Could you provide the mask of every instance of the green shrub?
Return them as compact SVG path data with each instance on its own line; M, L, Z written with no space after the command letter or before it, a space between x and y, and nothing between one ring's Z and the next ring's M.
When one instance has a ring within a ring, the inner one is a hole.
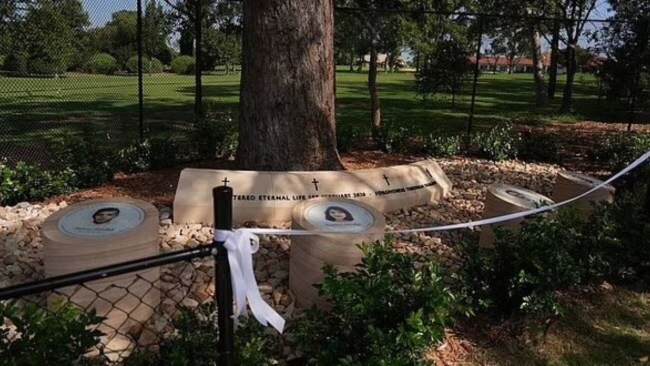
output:
M94 309L87 313L71 305L62 303L55 304L53 311L49 312L39 308L33 303L26 304L24 308L0 303L0 320L7 320L15 326L18 336L7 342L9 330L0 326L0 365L78 365L91 364L92 360L87 359L85 355L88 350L99 343L101 332L90 327L101 322L102 318L96 316Z
M205 159L226 158L230 156L236 151L238 139L237 125L228 114L210 112L206 112L205 116L201 118L195 123L192 135L192 141L201 159Z
M141 142L143 143L136 142L118 151L117 156L117 169L124 173L133 173L145 171L150 169L150 146L148 141Z
M412 127L409 126L397 125L390 123L385 123L381 130L378 131L377 136L378 142L382 150L389 153L393 152L406 153L414 152L414 137L415 133Z
M148 61L149 66L148 67L148 72L151 73L162 73L164 68L163 63L159 60L155 58L150 58Z
M179 162L176 156L177 148L177 144L175 140L169 139L153 138L155 139L146 140L141 143L135 142L128 146L122 149L117 153L118 169L125 173L133 173L145 171L152 169L157 169L164 168L176 165Z
M21 53L17 52L13 52L6 56L5 61L4 59L3 69L7 71L11 71L20 74L28 74L27 60L28 58L26 54Z
M52 173L35 166L29 165L23 162L19 162L13 168L4 164L0 164L0 205L14 205L20 202L27 201L37 201L55 195L69 192L74 189L75 176L73 170L65 169L58 173Z
M597 146L594 156L595 160L608 167L613 171L618 171L634 161L650 149L650 134L621 133L609 138Z
M171 167L177 165L179 162L179 158L177 154L179 146L176 140L171 138L153 138L148 141L150 150L149 161L150 169L158 169Z
M462 245L464 261L462 275L474 306L508 315L531 313L540 315L551 314L561 314L562 310L557 297L557 291L569 290L581 285L600 282L604 279L621 281L650 283L650 230L638 199L624 199L614 204L605 204L595 207L590 216L584 219L574 208L563 209L551 216L531 218L524 223L516 233L497 228L494 248L481 248L475 243Z
M66 65L60 60L57 61L45 58L39 57L32 57L28 59L27 65L29 73L40 75L46 75L61 74L65 73L66 69Z
M521 137L512 124L504 123L491 128L488 132L484 133L483 132L475 133L471 141L472 149L477 153L479 157L497 161L516 158L518 153L518 148Z
M174 322L176 332L173 337L162 340L157 353L146 351L135 354L126 359L125 366L179 366L184 365L191 366L208 366L217 365L218 354L215 345L215 341L218 337L217 318L216 307L212 304L208 304L196 309L181 309L180 313ZM266 333L262 327L253 319L245 319L237 328L235 334L235 365L264 366L275 364L273 357L277 348L277 338Z
M547 162L553 163L559 161L559 149L560 143L558 137L551 133L537 133L527 132L523 134L519 150L519 157L524 160Z
M112 56L108 54L104 53L99 53L92 56L89 61L85 65L83 70L89 73L100 74L112 74L118 69L118 65L116 59Z
M173 59L170 66L172 72L176 74L186 75L187 74L191 74L195 72L195 61L193 57L184 55L185 56L180 56Z
M366 256L356 273L339 273L331 266L325 266L325 280L319 292L330 299L332 312L324 312L314 308L306 312L305 316L297 321L294 328L297 342L304 353L312 358L310 363L320 365L417 365L422 363L422 355L425 350L443 339L445 327L453 323L453 315L458 309L457 302L444 280L439 266L413 254L401 254L393 251L390 237L384 242L361 246Z
M155 58L143 57L143 73L161 73L163 70L163 64L159 60ZM138 57L133 55L127 62L126 67L129 72L134 73L138 73Z
M365 129L358 128L351 126L341 127L343 126L337 126L337 147L339 152L350 152L356 149L366 141L369 137L369 133Z
M422 148L423 153L433 157L451 157L457 155L461 152L461 136L436 132L428 135L423 141Z
M84 127L80 133L76 134L66 134L56 148L61 161L64 167L69 169L74 172L76 177L75 184L76 188L95 187L113 179L116 170L115 163L115 153L108 148L110 142L103 135L94 133L90 127Z

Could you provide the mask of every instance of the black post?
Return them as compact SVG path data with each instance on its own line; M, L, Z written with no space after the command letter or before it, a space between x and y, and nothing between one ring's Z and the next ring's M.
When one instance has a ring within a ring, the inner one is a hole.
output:
M234 322L232 317L233 313L233 294L228 256L227 250L224 246L224 242L216 242L217 252L214 257L215 261L215 276L216 291L215 295L218 312L218 321L219 337L217 347L219 355L219 366L234 366ZM232 230L232 203L233 191L231 187L225 186L220 186L213 189L213 197L215 230Z
M478 28L478 41L475 58L474 72L473 81L471 103L470 112L469 116L467 134L468 140L471 136L474 114L476 93L477 89L477 85L480 68L479 66L481 45L482 43L482 24L480 18L477 18Z
M202 49L202 23L203 19L202 10L202 0L194 0L195 10L194 8L195 16L195 121L197 121L203 117L202 74L202 64L203 60Z
M144 125L143 102L143 74L142 35L143 31L142 20L142 0L137 0L137 48L138 70L138 99L139 121L139 138L140 142L144 142L144 136L145 130Z

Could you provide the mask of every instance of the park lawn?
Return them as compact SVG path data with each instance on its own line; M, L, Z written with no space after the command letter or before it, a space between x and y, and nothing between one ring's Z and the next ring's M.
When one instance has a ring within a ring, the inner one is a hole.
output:
M486 337L478 337L477 346L470 357L469 364L510 365L630 365L648 364L650 356L650 294L642 291L633 291L616 287L612 292L588 292L574 296L566 302L567 311L565 315L552 324L544 335L544 325L529 327L525 334L517 337L505 335L500 337L496 342L485 342Z
M80 123L94 122L106 125L108 131L137 132L138 105L137 78L132 76L116 76L69 74L63 78L20 78L0 77L0 130L5 142L27 142L35 139L50 138L60 132L74 128ZM438 129L461 131L466 129L470 104L471 85L467 84L456 100L456 106L452 108L450 95L441 95L424 102L415 92L414 72L382 73L378 76L383 119L389 123L411 126L424 132ZM541 110L534 107L532 75L528 74L485 74L479 79L474 122L479 129L516 115L524 115L534 119L555 117L554 112L559 108L557 99L549 108ZM194 94L194 76L166 74L144 75L144 115L152 134L183 132L192 118ZM342 128L369 126L369 99L365 73L338 71L337 76L337 121ZM236 118L239 96L239 73L226 75L204 75L204 96L211 109L229 112ZM579 118L598 119L606 115L603 104L598 102L595 78L587 75L578 75L574 102Z

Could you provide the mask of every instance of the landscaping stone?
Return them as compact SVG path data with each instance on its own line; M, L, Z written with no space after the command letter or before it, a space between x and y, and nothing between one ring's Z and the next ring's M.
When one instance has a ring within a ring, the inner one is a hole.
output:
M454 185L449 195L434 204L399 210L386 214L387 229L394 230L435 226L476 220L481 219L487 186L493 183L503 183L517 185L545 195L551 194L558 167L550 165L526 163L517 161L494 162L467 158L437 159L440 165ZM0 288L24 282L43 278L42 242L39 234L40 226L49 215L67 206L64 201L57 204L39 205L24 203L11 207L0 207ZM213 280L215 271L212 257L187 263L172 264L162 267L160 281L154 285L161 290L161 303L156 314L136 341L141 344L153 344L152 335L145 329L152 329L159 333L172 331L170 323L177 313L177 305L195 308L204 303L212 301L215 291ZM295 297L288 288L288 267L291 242L290 237L273 235L260 235L260 248L254 257L254 268L259 287L265 299L287 320L300 314L300 310L295 305ZM441 232L431 232L395 235L395 249L401 252L417 253L432 258L436 258L453 266L461 264L454 248L459 242L468 238L478 238L479 228ZM213 230L209 226L173 224L171 219L173 215L170 207L162 207L160 211L160 244L163 252L170 252L207 244L212 241ZM282 350L286 357L295 358L300 355L294 350L290 334L284 337ZM280 227L289 228L289 223Z

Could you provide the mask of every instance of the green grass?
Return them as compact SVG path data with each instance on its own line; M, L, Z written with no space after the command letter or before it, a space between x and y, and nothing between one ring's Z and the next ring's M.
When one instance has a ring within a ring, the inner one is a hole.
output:
M0 129L3 142L32 142L38 139L47 138L86 122L100 122L113 131L136 131L138 112L137 77L69 74L66 78L47 79L0 77ZM531 74L505 75L485 74L479 80L474 123L481 128L516 115L524 115L536 120L555 118L567 120L586 118L594 120L610 118L617 109L597 101L595 80L589 75L578 75L575 93L576 116L555 116L559 100L544 110L534 108L533 83ZM385 120L398 124L408 124L422 130L443 129L460 131L466 129L470 104L470 84L457 99L456 106L452 108L449 95L439 96L425 103L414 91L414 74L410 72L386 73L380 72L379 79L382 114ZM192 118L194 91L194 76L162 75L144 75L144 118L154 133L175 133ZM337 121L341 127L369 125L369 99L365 73L338 71L337 76ZM239 74L224 75L208 75L204 77L204 96L212 108L232 112L236 119L239 94Z
M640 361L650 356L650 297L648 293L617 289L610 293L592 293L582 295L569 301L567 314L552 325L545 336L539 331L529 328L526 336L515 337L505 336L498 342L492 345L480 344L475 351L472 364L511 365L628 365L648 364Z

